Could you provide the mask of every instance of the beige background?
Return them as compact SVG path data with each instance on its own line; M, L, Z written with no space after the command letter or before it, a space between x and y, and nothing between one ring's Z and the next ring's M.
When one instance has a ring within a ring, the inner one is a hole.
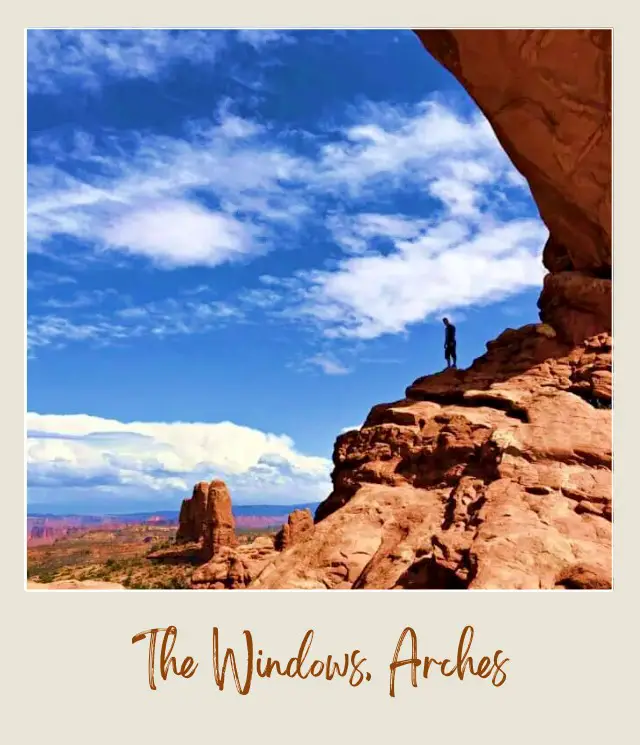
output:
M283 0L221 7L211 2L165 4L125 0L102 3L30 1L23 9L13 2L3 11L1 144L2 258L0 298L2 326L2 526L4 626L2 683L3 723L10 742L97 743L221 741L293 743L424 740L444 737L446 743L627 743L636 732L637 646L634 633L638 617L632 596L636 576L638 497L635 486L637 400L634 371L638 371L636 308L637 244L637 80L631 76L638 43L634 11L621 12L622 2L498 2L399 2L384 4L328 0L312 5ZM615 498L614 592L237 592L144 592L100 593L24 591L24 324L24 156L24 27L97 26L350 27L389 26L559 26L615 28L615 107L616 185L614 211L616 231ZM230 681L222 694L212 682L210 658L211 626L220 627L222 643L242 647L242 629L252 629L257 647L274 656L293 657L307 628L317 631L310 657L362 649L373 680L352 690L344 680L256 680L249 696L239 697ZM388 667L401 629L410 624L419 633L419 655L453 656L464 625L473 624L476 632L472 653L490 655L499 647L509 656L507 683L497 690L484 680L435 677L410 688L408 670L398 671L396 699L388 697ZM131 637L143 629L172 624L178 627L177 653L196 657L201 665L192 680L171 679L152 692L146 682L147 644L131 645Z

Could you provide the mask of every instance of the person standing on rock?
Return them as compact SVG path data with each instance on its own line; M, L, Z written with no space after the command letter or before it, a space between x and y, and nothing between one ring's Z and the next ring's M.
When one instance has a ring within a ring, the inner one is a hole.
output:
M443 322L445 326L445 341L444 348L445 358L447 362L447 368L451 367L456 368L457 366L456 341L456 330L454 325L447 318L443 318Z

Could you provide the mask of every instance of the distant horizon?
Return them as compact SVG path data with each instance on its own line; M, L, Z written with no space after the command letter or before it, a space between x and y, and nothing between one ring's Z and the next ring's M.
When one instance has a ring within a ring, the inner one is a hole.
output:
M106 516L121 517L145 515L179 515L180 505L174 508L131 510L125 512L106 510L80 511L76 509L66 509L53 505L54 509L49 505L34 505L33 509L27 504L27 517L102 517ZM282 514L293 510L306 508L311 509L318 506L321 502L302 502L300 503L289 503L275 504L271 503L255 504L233 504L231 510L235 513L252 514L267 510L272 514Z

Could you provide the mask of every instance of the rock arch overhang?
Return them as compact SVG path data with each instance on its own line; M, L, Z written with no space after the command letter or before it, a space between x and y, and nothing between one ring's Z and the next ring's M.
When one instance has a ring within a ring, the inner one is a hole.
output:
M566 341L577 343L596 334L611 331L612 225L611 201L612 159L611 119L612 113L612 32L608 30L416 30L417 35L431 55L455 76L485 115L508 156L527 181L550 235L542 256L548 272L539 301L541 319L551 325Z

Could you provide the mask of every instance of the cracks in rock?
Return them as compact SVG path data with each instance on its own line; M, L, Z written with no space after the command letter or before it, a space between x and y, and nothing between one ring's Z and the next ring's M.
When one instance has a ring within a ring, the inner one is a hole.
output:
M524 491L529 494L535 496L546 496L552 493L553 491L550 487L546 486L540 486L530 485L524 487Z
M432 550L424 555L425 550L417 551L415 556L416 560L405 569L395 582L395 589L431 589L435 590L468 589L469 585L474 579L476 571L475 565L469 549L461 549L457 551L457 561L453 561L447 546L439 540L436 536L432 536Z
M471 408L487 407L504 412L507 416L528 424L529 418L526 410L508 399L502 399L489 393L485 394L479 393L470 398L465 397L463 392L435 393L413 389L411 393L411 399L436 403L445 406L457 406Z
M463 526L465 530L475 528L481 524L479 517L479 513L487 500L485 495L486 485L483 483L479 490L479 494L474 498L467 493L459 494L459 487L456 487L447 501L444 518L441 527L443 531L447 531L457 525ZM473 485L474 492L480 485Z
M592 390L588 390L575 385L569 388L568 392L580 398L590 405L595 409L610 410L612 409L612 400L604 397L598 397Z
M352 585L352 589L365 589L369 576L374 573L379 565L391 556L400 543L407 538L409 531L406 527L396 523L391 525L386 532L380 544L355 580Z

